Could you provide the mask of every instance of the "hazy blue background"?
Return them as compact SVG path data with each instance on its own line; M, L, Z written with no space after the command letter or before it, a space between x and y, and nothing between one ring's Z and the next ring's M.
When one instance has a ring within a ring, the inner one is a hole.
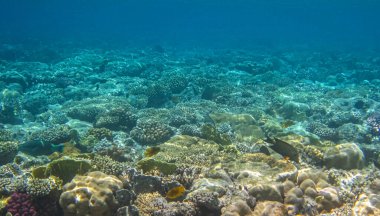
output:
M253 44L265 45L270 46L280 44L307 44L331 47L336 46L378 48L380 35L380 1L371 0L343 1L306 0L292 1L269 0L265 1L243 0L112 0L105 1L94 0L0 0L0 39L4 42L34 39L42 43L52 41L82 41L100 43L131 43L181 45L247 47Z

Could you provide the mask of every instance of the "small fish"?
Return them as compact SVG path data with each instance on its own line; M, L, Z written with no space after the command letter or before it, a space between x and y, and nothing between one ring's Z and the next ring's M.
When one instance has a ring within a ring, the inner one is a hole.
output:
M155 155L161 150L160 147L152 146L154 147L149 147L145 150L144 155L146 157L151 157Z
M184 195L184 194L186 190L184 186L180 185L180 186L175 187L169 190L166 194L166 198L170 199L171 200L177 199L178 198Z

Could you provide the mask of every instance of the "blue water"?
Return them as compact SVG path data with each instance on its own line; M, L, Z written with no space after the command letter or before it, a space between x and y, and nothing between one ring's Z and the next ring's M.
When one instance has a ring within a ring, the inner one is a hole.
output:
M162 1L144 0L140 1L126 0L117 0L105 1L95 0L61 1L39 0L33 1L21 0L9 1L3 0L0 4L0 36L5 40L19 40L32 39L39 40L42 44L46 41L75 41L101 43L138 43L147 44L164 43L172 45L243 47L254 45L263 45L268 46L275 45L306 44L314 46L331 47L355 47L378 48L380 35L380 2L375 0L323 1L286 1L277 0L261 1L239 0L235 1L219 0L166 0Z

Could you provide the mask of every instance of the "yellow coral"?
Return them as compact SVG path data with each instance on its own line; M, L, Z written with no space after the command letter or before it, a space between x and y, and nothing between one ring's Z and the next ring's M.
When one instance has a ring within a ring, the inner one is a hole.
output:
M101 172L95 171L96 172L91 172L84 176L78 175L74 177L74 179L63 187L63 193L61 194L59 202L63 210L65 215L70 215L85 216L89 215L96 216L110 216L114 214L119 205L114 195L116 191L123 188L123 183L118 179L115 176L107 175Z

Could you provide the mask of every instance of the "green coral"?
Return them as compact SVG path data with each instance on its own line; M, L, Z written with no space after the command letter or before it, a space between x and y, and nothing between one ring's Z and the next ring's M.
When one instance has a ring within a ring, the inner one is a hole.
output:
M65 183L70 181L75 175L79 174L83 174L90 170L91 169L91 165L89 160L79 159L74 159L66 157L63 157L63 158L50 162L47 166L43 167L38 167L33 170L32 171L33 176L37 178L47 178L51 176L55 176L59 178Z
M177 167L175 164L161 161L153 159L154 158L146 158L142 160L140 160L137 164L137 168L143 170L144 174L145 173L153 171L158 171L163 174L165 175L169 175L174 173L176 171Z

